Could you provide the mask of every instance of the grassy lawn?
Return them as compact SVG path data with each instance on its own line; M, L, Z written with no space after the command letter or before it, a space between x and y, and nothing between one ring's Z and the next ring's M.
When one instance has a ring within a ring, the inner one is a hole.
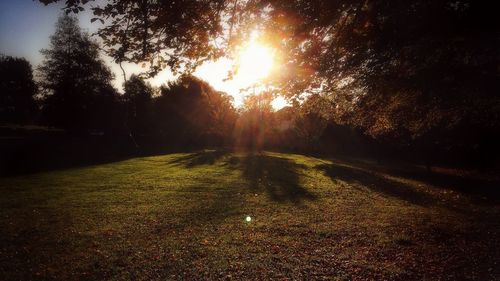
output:
M46 172L0 179L0 275L2 280L167 280L171 279L202 280L206 279L351 280L500 280L500 206L498 198L488 193L500 186L454 175L441 174L430 177L417 168L377 166L369 162L335 160L269 152L255 155L228 153L220 151L199 152L138 158L113 163Z

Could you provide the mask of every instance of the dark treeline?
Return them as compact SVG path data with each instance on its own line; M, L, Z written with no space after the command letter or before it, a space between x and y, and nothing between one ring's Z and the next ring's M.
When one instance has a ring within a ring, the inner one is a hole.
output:
M31 65L27 60L20 58L16 58L5 56L0 56L0 85L1 89L0 100L0 119L5 123L27 123L32 122L36 119L37 107L35 97L37 90L33 77L33 73Z
M395 89L389 96L386 88L381 94L373 96L365 95L349 111L345 101L334 100L345 97L340 94L352 85L339 89L337 95L315 94L301 100L290 98L293 105L274 112L271 105L275 92L248 96L242 108L238 109L233 106L231 97L225 93L217 91L207 83L193 76L185 75L159 88L154 88L140 76L132 75L124 84L123 93L119 93L112 85L113 74L101 58L99 44L81 30L75 17L65 15L60 18L48 49L42 50L44 61L35 71L25 59L2 56L0 60L0 120L4 137L2 146L3 168L16 167L14 162L25 163L24 159L37 159L40 163L46 159L60 157L63 166L78 155L90 161L95 157L111 157L163 151L173 151L211 147L251 150L270 149L314 153L375 157L380 160L390 157L424 162L428 165L439 163L485 167L498 166L500 134L496 108L498 99L490 95L487 81L481 87L483 95L471 100L456 97L446 102L446 97L439 96L429 100L420 89L408 90ZM38 129L27 132L16 130L14 125L38 125ZM380 91L380 85L372 85L372 91ZM413 76L401 72L397 75ZM445 93L451 89L440 89Z

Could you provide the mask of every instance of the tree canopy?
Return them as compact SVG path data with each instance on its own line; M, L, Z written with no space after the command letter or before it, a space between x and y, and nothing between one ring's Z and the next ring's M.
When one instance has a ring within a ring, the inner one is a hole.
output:
M256 29L263 39L278 51L282 68L270 81L283 94L296 98L306 92L321 93L330 104L327 113L332 119L361 127L374 136L392 135L398 137L415 138L442 126L458 126L463 123L474 124L485 118L494 126L498 126L499 85L498 70L499 27L495 24L493 10L486 1L415 0L398 1L352 0L335 1L323 0L240 0L126 1L111 0L92 8L96 20L102 20L106 25L98 32L109 52L117 61L149 62L152 75L164 67L188 71L203 61L229 54ZM78 12L88 0L66 0L66 10ZM58 0L40 0L46 4Z
M31 65L26 59L0 55L0 120L3 122L14 122L12 123L32 121L33 115L36 112L37 108L35 97L37 93L37 88L33 77L33 73Z
M231 97L225 93L217 91L206 82L189 75L185 75L174 81L170 82L166 85L160 88L160 95L155 100L155 113L156 127L162 134L178 141L183 142L187 145L221 145L229 143L237 116L231 101Z
M44 56L44 60L38 71L45 101L44 106L44 112L47 123L53 125L68 129L80 130L95 129L106 123L100 120L105 115L110 114L117 97L117 93L111 85L112 73L100 57L99 47L97 43L91 40L88 34L82 32L75 17L64 15L57 21L55 34L51 36L50 48L41 51Z

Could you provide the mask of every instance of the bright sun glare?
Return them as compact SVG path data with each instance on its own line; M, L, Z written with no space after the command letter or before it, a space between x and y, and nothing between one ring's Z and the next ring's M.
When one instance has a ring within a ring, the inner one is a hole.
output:
M270 73L272 69L274 60L273 54L271 49L260 44L261 43L252 42L241 51L237 59L238 67L237 78L239 78L243 84L253 84L258 82L267 77Z
M273 69L275 61L273 50L257 42L253 41L241 50L237 59L238 70L234 79L240 89L248 87L256 84L269 76ZM281 97L277 97L271 104L275 110L279 110L287 105L287 102Z
M253 37L247 44L243 45L236 55L235 60L223 59L203 66L198 70L196 74L213 85L219 90L225 91L234 97L235 106L241 106L246 95L251 94L255 91L257 93L263 90L263 86L255 86L271 75L277 63L274 50ZM273 109L278 110L287 105L287 102L282 98L278 98L272 102ZM224 79L234 63L236 65L237 71L232 79L226 80ZM242 89L251 90L246 92L241 92Z

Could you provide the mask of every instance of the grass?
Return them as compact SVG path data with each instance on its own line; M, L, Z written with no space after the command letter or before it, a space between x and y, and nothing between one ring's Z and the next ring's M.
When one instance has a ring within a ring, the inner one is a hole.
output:
M500 205L491 191L496 184L445 175L426 176L418 169L377 166L369 162L333 160L279 153L243 154L207 150L198 152L138 158L113 163L4 178L0 179L0 274L3 280L168 280L242 279L413 280L500 280L500 225L499 221Z

